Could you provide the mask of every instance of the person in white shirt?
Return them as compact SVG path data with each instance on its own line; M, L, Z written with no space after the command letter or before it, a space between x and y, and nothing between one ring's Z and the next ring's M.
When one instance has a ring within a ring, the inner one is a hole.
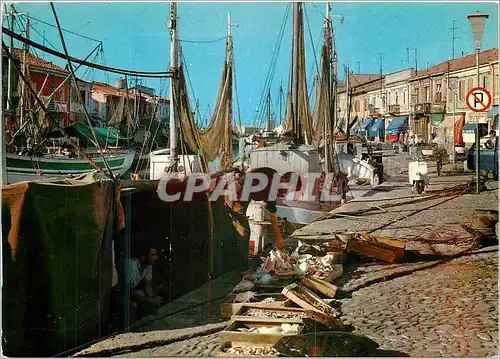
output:
M162 297L154 295L152 288L152 284L153 266L158 259L157 250L148 246L139 245L135 247L135 253L134 258L131 258L128 263L128 276L127 280L130 285L132 302L131 303L132 307L137 307L143 304L151 304L157 307L161 305L163 301Z

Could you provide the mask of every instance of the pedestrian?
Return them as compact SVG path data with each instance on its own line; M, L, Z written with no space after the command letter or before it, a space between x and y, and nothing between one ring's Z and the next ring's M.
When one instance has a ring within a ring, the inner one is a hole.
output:
M133 249L133 258L131 258L127 264L128 268L128 278L126 278L130 286L131 294L131 306L134 308L139 308L140 312L145 306L153 305L157 307L161 305L163 301L162 297L154 295L152 288L153 267L158 258L157 252L156 248L152 248L146 244L138 243Z

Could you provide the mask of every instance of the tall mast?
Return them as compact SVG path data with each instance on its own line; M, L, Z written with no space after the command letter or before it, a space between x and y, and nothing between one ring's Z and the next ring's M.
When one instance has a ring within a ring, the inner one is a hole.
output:
M278 101L279 99L279 124L281 124L282 120L282 100L283 90L282 83L282 79L280 76L280 82L279 95Z
M21 90L20 113L20 126L22 126L24 122L25 112L27 104L25 84L22 81L21 86ZM27 76L28 68L28 57L29 47L27 43L24 46L22 71L24 76ZM29 18L26 18L25 29L25 35L28 40L29 38L29 22L30 22Z
M271 96L270 89L268 89L267 102L267 112L268 117L267 119L265 131L267 132L271 132L273 129L272 123L271 104Z
M176 170L178 158L177 150L178 136L176 116L177 115L174 102L180 100L176 98L175 84L176 82L175 78L171 78L170 83L170 120L169 124L170 128L170 156L175 170ZM170 2L170 22L169 26L170 32L170 47L171 51L170 56L171 72L172 70L177 77L177 71L179 66L178 61L179 57L178 48L177 17L177 6L176 2Z
M331 51L330 25L331 18L330 17L330 5L326 2L325 30L325 45L327 49L327 54L326 58L328 62L327 67L327 78L326 80L328 85L327 89L328 109L329 107L328 116L324 122L324 137L323 141L324 145L324 159L325 163L324 167L324 171L328 173L330 169L329 162L329 143L330 137L328 131L328 122L332 123L331 122L331 109L332 105L331 90L331 62L330 54L331 56Z
M346 134L347 134L347 130L350 114L350 101L349 88L350 84L349 82L350 72L349 65L349 61L347 62L346 73L346 116L345 123L344 125Z
M298 73L298 57L299 29L299 19L300 3L296 1L293 5L293 32L292 55L292 89L291 93L292 99L292 108L293 128L295 135L296 140L300 140L300 133L298 113Z

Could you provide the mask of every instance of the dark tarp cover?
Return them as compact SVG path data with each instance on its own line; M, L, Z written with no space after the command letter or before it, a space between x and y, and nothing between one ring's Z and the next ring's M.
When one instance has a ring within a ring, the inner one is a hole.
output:
M94 127L94 130L98 139L100 145L105 145L106 143L114 145L116 144L117 140L122 141L127 139L119 134L114 128L108 127ZM65 132L70 136L89 140L94 142L94 137L89 126L80 122L76 122L65 128ZM64 137L60 130L56 130L47 134L48 137Z
M111 205L118 198L119 190L109 181L96 181L87 178L82 180L19 183L2 187L3 284L2 291L2 341L3 353L8 356L50 356L85 343L99 336L102 324L106 323L112 276L112 237L116 218L115 213L123 214L119 207ZM122 214L119 227L123 225Z

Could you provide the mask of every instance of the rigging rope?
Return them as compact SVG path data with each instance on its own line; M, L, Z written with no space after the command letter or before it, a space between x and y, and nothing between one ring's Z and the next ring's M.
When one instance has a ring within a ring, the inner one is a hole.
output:
M224 36L224 37L213 40L197 40L199 41L191 40L178 40L179 42L192 43L212 43L224 40L226 40L227 36Z
M258 104L257 109L262 109L264 105L266 96L272 80L276 66L278 54L280 49L286 25L286 21L291 8L291 3L288 3L284 14L278 35L273 54L271 60L271 64L266 77L260 99ZM254 125L261 127L263 123L263 117L261 118L258 113L254 121Z
M78 85L78 81L74 73L73 67L69 56L63 35L59 22L55 8L54 4L51 1L50 5L57 25L62 47L63 47L65 56L68 63L68 67L73 79L75 88L77 89L76 95L77 93L78 102L83 105L83 101ZM114 182L116 179L114 175L102 149L100 145L96 134L91 122L89 115L85 106L83 106L83 110L89 127L91 131L93 137L96 142L95 143L96 146L101 153L103 161L107 170L109 171L109 176Z
M86 66L104 71L126 75L143 77L152 78L158 78L171 77L172 75L171 71L161 72L155 72L139 71L116 68L101 65L89 62L76 58L70 56L70 61ZM66 59L65 55L60 52L51 49L45 46L21 36L10 30L8 28L2 27L2 32L7 35L12 37L17 40L21 42L26 43L33 47L57 57L64 59Z
M84 38L100 43L102 43L102 41L83 35L76 33L66 29L63 29L61 28L62 31L78 36ZM57 26L54 25L43 21L32 16L27 14L22 14L26 17L36 21L52 27L57 29Z

